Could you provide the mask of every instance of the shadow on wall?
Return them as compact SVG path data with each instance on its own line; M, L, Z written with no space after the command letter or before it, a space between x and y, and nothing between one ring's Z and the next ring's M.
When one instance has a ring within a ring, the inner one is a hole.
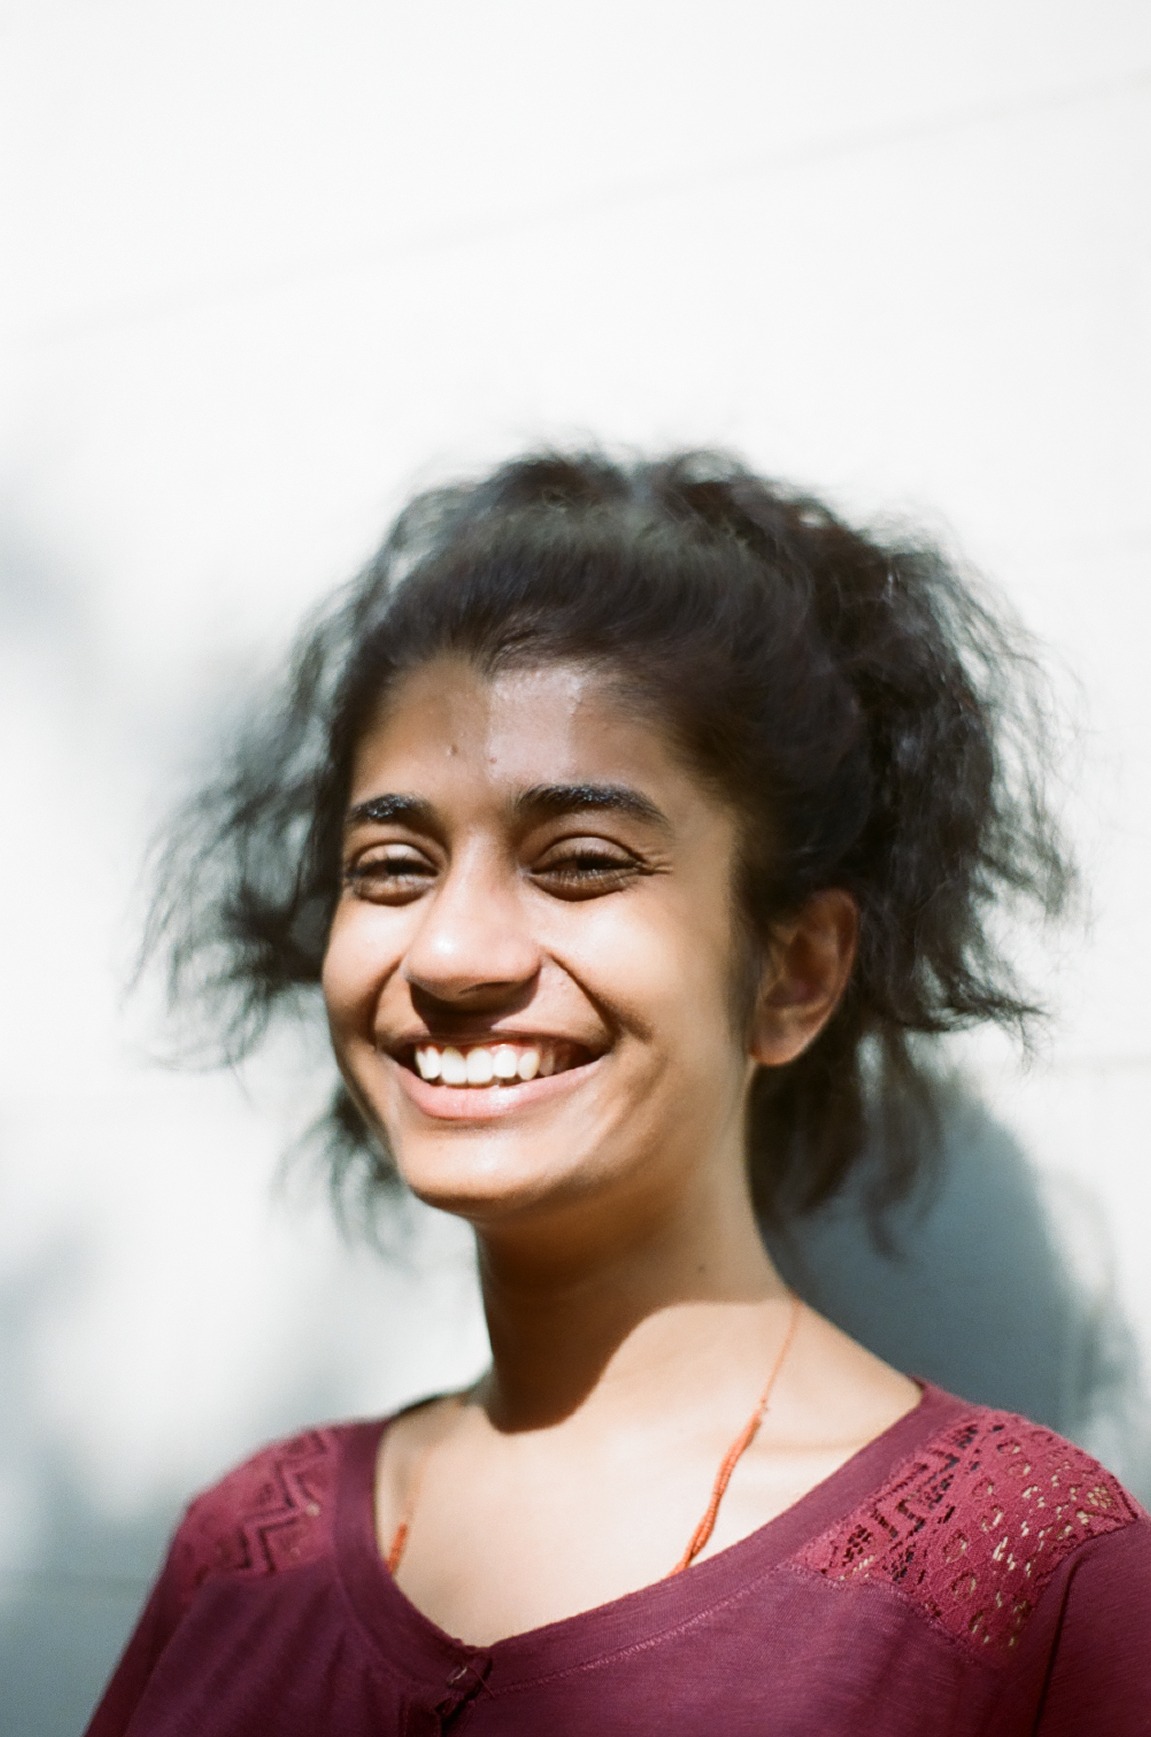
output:
M39 1497L50 1513L34 1562L16 1574L0 1576L0 1728L13 1737L75 1737L82 1731L139 1610L172 1521L170 1511L150 1513L129 1522L114 1523L98 1513L57 1456L38 1467Z
M1085 1199L1080 1223L1067 1223L1068 1249L1057 1234L1039 1177L1012 1134L994 1119L973 1088L954 1076L942 1085L943 1147L937 1180L923 1195L889 1212L881 1227L888 1253L869 1229L856 1192L769 1242L780 1269L805 1299L890 1363L972 1400L1021 1413L1070 1437L1103 1459L1145 1504L1151 1501L1151 1439L1135 1341L1117 1302L1104 1225ZM1076 1238L1090 1250L1091 1282L1076 1276Z
M117 1522L100 1513L78 1474L57 1429L44 1417L36 1366L43 1317L50 1314L81 1251L66 1237L38 1253L7 1279L0 1291L0 1379L5 1397L0 1443L0 1489L5 1507L0 1526L0 1730L12 1737L73 1737L83 1728L95 1698L126 1635L156 1564L172 1514L160 1510Z

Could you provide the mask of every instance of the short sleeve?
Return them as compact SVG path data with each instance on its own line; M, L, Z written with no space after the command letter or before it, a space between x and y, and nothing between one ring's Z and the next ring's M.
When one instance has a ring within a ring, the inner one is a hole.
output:
M292 1571L329 1552L341 1445L354 1425L313 1429L263 1448L190 1503L173 1537L165 1563L84 1737L123 1737L166 1648L204 1583L213 1579L251 1580Z
M1151 1519L1142 1514L1132 1525L1081 1550L1067 1577L1060 1625L1037 1734L1048 1737L1151 1737Z

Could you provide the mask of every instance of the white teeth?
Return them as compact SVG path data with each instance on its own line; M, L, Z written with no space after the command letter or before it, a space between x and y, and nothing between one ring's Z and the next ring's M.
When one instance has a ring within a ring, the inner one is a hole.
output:
M562 1045L558 1050L555 1044L520 1046L503 1042L492 1047L479 1045L466 1050L429 1043L415 1047L413 1057L415 1070L423 1080L430 1083L439 1081L448 1086L484 1087L493 1084L527 1083L538 1076L546 1079L562 1069Z
M481 1086L490 1083L494 1074L494 1063L491 1051L482 1047L471 1049L465 1061L468 1085Z
M468 1075L468 1064L463 1054L452 1046L444 1050L442 1056L442 1078L446 1085L459 1086L467 1083Z

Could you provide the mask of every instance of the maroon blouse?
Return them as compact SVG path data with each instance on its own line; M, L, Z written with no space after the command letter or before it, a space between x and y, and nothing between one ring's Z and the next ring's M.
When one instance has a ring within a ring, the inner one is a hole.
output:
M1012 1415L968 1404L928 1385L921 1404L778 1518L681 1574L573 1617L481 1647L450 1638L406 1600L380 1559L373 1522L374 1470L383 1421L320 1428L264 1450L194 1502L86 1737L380 1737L467 1729L468 1737L585 1737L594 1731L638 1737L838 1737L1017 1737L1133 1737L1151 1734L1151 1519L1093 1459L1055 1434Z

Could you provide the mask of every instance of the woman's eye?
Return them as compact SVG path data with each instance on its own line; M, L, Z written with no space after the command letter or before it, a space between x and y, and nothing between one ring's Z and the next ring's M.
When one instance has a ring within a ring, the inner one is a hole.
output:
M366 853L349 864L344 871L345 884L358 897L379 902L398 902L412 897L423 891L434 877L436 872L432 864L420 854L408 850L394 849Z
M632 856L601 847L581 846L553 852L534 868L533 877L550 891L569 898L592 897L619 889L641 872L641 864Z

